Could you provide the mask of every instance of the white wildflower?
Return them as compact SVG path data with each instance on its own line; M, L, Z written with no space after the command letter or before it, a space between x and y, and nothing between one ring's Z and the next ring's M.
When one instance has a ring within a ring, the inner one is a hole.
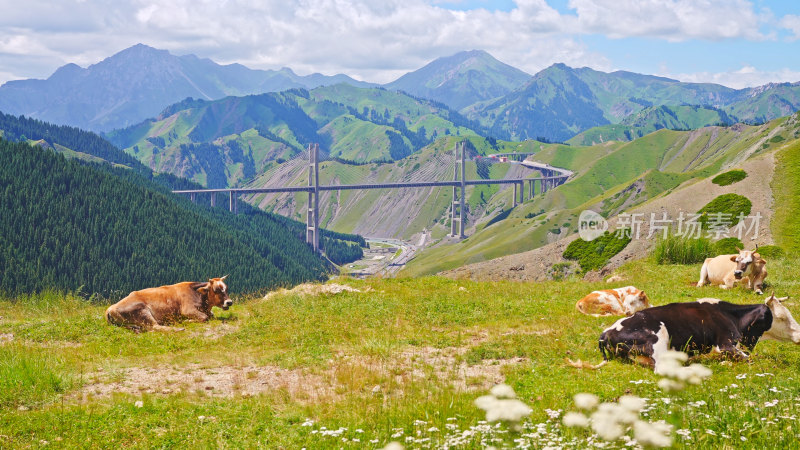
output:
M691 430L687 429L680 429L675 432L680 435L685 439L691 439Z
M621 406L629 411L639 413L646 405L646 401L636 396L630 395L624 395L617 401Z
M490 393L497 398L501 399L504 398L512 399L517 397L516 394L511 386L504 384L499 384L491 388Z
M314 422L311 419L307 418L301 425L301 426L306 427L313 426Z
M564 426L569 427L578 427L585 428L589 426L589 421L587 417L581 413L577 412L569 412L564 415L562 422Z
M486 410L486 420L490 422L505 421L518 422L531 413L532 411L526 404L516 399L498 399L490 409Z
M593 431L606 441L613 441L619 439L625 432L625 428L610 414L598 411L592 415L592 418L591 426Z
M383 449L384 450L404 450L404 446L398 442L393 441L393 442L388 443Z
M736 376L736 379L745 379L747 376L747 374L740 374Z
M681 391L684 387L684 384L678 381L673 380L668 378L664 378L660 380L659 379L658 384L659 388L667 392Z
M134 403L134 406L137 408L142 408L144 406L143 401L139 400Z
M439 431L439 429L435 427L431 427L426 430L430 433L437 432Z
M777 405L779 401L779 400L776 399L772 401L765 402L764 406L767 407L773 407Z
M708 434L714 436L718 435L717 434L714 430L708 429L705 430L706 434Z
M637 441L644 446L659 447L668 447L672 445L672 435L671 437L672 426L662 422L651 423L639 420L634 423L634 436Z
M573 396L574 402L576 407L583 410L591 410L595 408L599 403L598 397L592 394L588 393L580 393Z

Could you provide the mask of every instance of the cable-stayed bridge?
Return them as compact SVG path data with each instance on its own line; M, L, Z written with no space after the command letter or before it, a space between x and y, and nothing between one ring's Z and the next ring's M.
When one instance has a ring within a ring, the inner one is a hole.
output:
M309 194L306 216L307 229L306 238L315 250L319 251L319 193L327 191L445 187L452 187L452 202L449 209L451 236L461 238L465 236L466 186L513 184L513 206L524 201L525 184L528 184L528 198L532 199L536 192L535 183L539 182L541 193L565 182L572 175L571 171L524 159L534 153L506 153L483 157L468 158L466 145L463 141L456 144L453 152L441 152L432 156L432 161L405 175L401 181L389 182L357 183L363 180L363 172L342 170L338 175L339 184L319 184L319 164L326 161L338 161L343 163L343 167L354 167L352 162L321 153L318 144L310 144L307 150L280 164L273 176L288 183L302 168L307 167L308 182L306 186L288 185L282 186L176 190L172 193L189 195L193 202L198 194L210 194L211 206L216 206L216 194L228 194L230 212L237 212L237 200L239 196L251 194L305 192ZM484 179L466 180L465 164L467 160L496 162L500 158L507 159L526 168L541 172L541 177L513 177L501 179ZM441 180L443 173L453 168L452 180Z

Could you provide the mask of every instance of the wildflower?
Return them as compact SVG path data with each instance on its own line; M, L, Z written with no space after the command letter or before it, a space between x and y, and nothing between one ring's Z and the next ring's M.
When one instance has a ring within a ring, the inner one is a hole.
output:
M513 389L509 385L503 384L499 384L491 388L490 392L494 397L499 398L505 398L512 399L517 397Z
M139 400L134 403L134 406L137 408L142 408L143 406L143 401Z
M585 428L589 426L589 421L587 417L581 413L575 412L569 412L564 415L562 422L566 427L578 427Z
M591 410L598 406L599 401L598 397L592 394L588 393L580 393L573 396L574 402L576 407L583 410Z
M491 390L492 394L496 393L504 397L499 398L494 395L486 395L477 398L474 403L480 409L486 411L486 420L489 422L506 421L513 422L518 422L523 418L529 415L532 411L525 403L515 398L505 398L510 394L515 396L512 389L505 385L498 385Z
M404 446L398 442L392 442L388 443L383 449L384 450L404 450Z
M640 412L646 406L646 402L642 399L636 396L630 395L625 395L620 398L618 402L621 406L629 411L634 412Z
M430 433L434 432L438 432L439 430L438 428L434 427L430 427L427 431Z
M670 447L672 444L672 438L671 436L672 426L662 422L651 423L639 420L634 423L634 436L637 441L644 446L661 447Z
M691 431L687 429L680 429L676 431L676 435L677 434L681 435L684 439L691 439Z
M745 379L747 376L747 374L740 374L735 377L738 379Z
M773 407L777 405L779 401L779 400L776 399L776 400L765 402L764 406L767 407Z
M718 435L717 434L714 430L708 429L706 429L705 433L714 436Z
M306 427L313 426L314 422L311 419L307 418L301 425L301 426Z
M658 383L659 388L666 392L670 392L679 391L684 388L684 384L678 381L673 380L668 378L662 378Z

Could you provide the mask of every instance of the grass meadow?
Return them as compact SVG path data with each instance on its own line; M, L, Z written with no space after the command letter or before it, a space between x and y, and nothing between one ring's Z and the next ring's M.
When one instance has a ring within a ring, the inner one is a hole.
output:
M610 286L573 279L543 283L477 282L430 277L413 279L338 280L362 292L313 295L275 295L268 298L235 298L234 306L207 324L187 323L183 332L138 334L105 324L102 316L105 306L70 294L47 293L0 300L0 448L36 448L48 446L76 448L128 447L273 448L381 448L392 440L411 448L553 447L582 448L607 445L587 430L562 427L559 417L572 409L572 395L589 391L610 402L627 393L648 399L643 415L650 420L665 420L674 426L676 448L796 448L800 431L800 348L788 343L760 342L749 362L732 362L706 357L699 360L714 371L710 380L677 393L665 394L655 384L659 378L649 369L616 360L597 370L573 368L565 359L601 362L596 337L617 318L598 318L577 314L574 303L589 291ZM655 305L709 296L740 303L762 302L764 298L742 289L694 288L699 265L659 265L647 260L630 263L619 271L628 283L645 290ZM486 423L472 401L503 380L534 410L519 432ZM767 292L774 288L778 295L800 296L796 275L797 258L770 260ZM619 448L636 444L622 440L608 445ZM800 305L788 305L800 317Z

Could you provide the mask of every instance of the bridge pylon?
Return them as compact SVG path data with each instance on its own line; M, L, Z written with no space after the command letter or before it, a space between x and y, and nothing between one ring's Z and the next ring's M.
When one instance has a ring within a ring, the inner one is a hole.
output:
M454 150L454 157L455 161L454 170L454 181L460 181L459 186L453 186L453 198L450 217L451 221L451 231L450 236L462 239L465 237L465 189L466 185L465 174L465 156L466 142L463 141L456 144ZM460 159L458 153L459 147L461 151ZM460 189L460 197L458 194Z
M319 172L318 157L319 147L317 143L308 145L309 158L308 175L308 187L313 188L308 191L307 219L306 242L311 244L315 252L319 252L319 210L318 206L319 202Z

